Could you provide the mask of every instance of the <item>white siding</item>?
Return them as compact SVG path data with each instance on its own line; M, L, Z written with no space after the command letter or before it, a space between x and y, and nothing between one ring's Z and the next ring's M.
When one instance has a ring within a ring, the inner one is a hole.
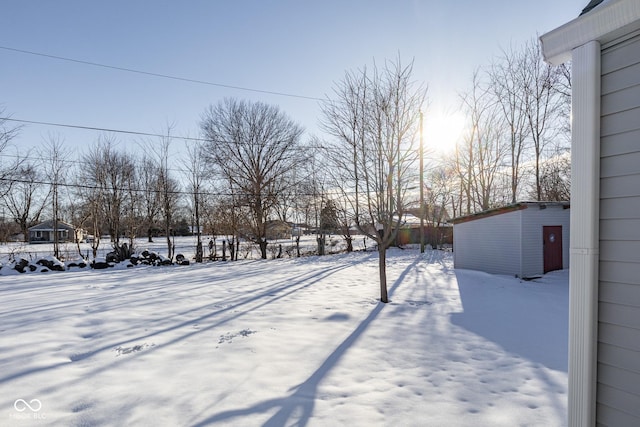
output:
M455 268L479 270L494 274L521 275L520 226L521 210L520 210L454 224L453 238L454 242L454 264Z
M640 73L640 37L635 37L602 52L602 63L600 215L599 304L598 328L597 421L603 425L640 425L640 306Z
M522 211L522 277L529 277L543 274L544 270L543 245L543 226L562 226L563 269L569 268L570 239L570 211L560 206L547 205L545 209L541 209L537 206L531 204L527 209Z

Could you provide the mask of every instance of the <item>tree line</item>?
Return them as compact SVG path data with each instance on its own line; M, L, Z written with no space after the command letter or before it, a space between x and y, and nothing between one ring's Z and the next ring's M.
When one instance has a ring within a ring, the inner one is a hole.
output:
M461 216L523 200L552 201L568 201L570 197L570 100L571 85L570 71L566 66L554 67L544 62L537 41L533 40L518 49L506 50L488 66L477 70L473 75L471 88L461 95L462 107L468 122L466 132L453 153L434 169L438 198L446 201L453 216Z
M568 127L570 82L568 69L551 67L542 61L537 43L532 41L520 49L504 51L502 56L473 75L471 88L461 95L461 107L467 118L467 128L454 153L439 159L429 152L423 170L419 169L420 118L427 99L427 87L414 80L413 63L405 64L398 58L347 72L321 104L320 123L327 136L306 138L302 127L276 105L229 98L208 106L199 120L202 139L185 141L173 135L170 125L162 137L136 142L137 150L126 150L114 134L100 133L84 152L74 156L58 137L49 137L38 152L16 154L13 158L3 155L0 180L3 213L27 237L27 228L45 217L82 227L94 236L92 246L95 257L101 236L107 236L115 249L142 236L166 239L168 258L174 257L171 237L181 222L190 224L196 237L196 261L202 261L202 233L225 237L232 259L237 259L240 240L253 242L266 259L270 228L276 223L297 224L315 231L320 255L328 233L342 235L351 250L354 230L371 238L378 250L381 300L387 302L386 249L393 243L407 213L421 213L436 224L451 216L463 215L529 198L537 200L569 199ZM20 130L0 120L0 154L5 154ZM416 188L420 174L426 176L422 205ZM181 156L173 155L179 146Z

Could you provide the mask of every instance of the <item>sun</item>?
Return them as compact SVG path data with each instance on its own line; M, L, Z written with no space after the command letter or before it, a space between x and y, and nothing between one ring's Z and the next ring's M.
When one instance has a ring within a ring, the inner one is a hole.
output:
M424 116L424 137L423 141L426 149L436 153L445 154L452 152L459 141L462 137L466 122L465 116L460 112L448 112L436 111L431 113L427 112Z

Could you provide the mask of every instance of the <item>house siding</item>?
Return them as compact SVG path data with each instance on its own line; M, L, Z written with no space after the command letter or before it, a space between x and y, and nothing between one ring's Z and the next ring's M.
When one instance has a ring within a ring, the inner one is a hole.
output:
M640 425L640 145L640 37L637 36L602 50L601 103L600 199L600 237L598 323L598 359L597 368L596 419L599 424L609 426Z
M455 268L479 270L494 274L521 275L520 267L521 263L521 245L520 241L521 229L521 210L502 214L460 223L454 225L454 262Z
M562 206L547 205L545 209L541 209L535 206L531 206L527 209L522 211L522 277L528 277L541 274L544 270L543 226L562 226L562 253L563 269L569 268L569 259L570 217L567 210Z

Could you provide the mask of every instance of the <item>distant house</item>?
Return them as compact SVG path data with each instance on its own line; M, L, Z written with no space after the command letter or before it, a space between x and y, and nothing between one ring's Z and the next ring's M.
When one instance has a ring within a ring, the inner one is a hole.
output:
M525 278L540 276L548 271L569 268L569 237L570 214L568 202L520 202L507 206L453 219L454 268L458 268L484 271L489 273L510 275Z
M70 224L60 221L58 221L56 230L54 230L54 220L49 220L29 228L29 243L53 243L55 239L55 233L57 230L58 238L58 242L62 243L65 242L74 242L76 238L81 241L84 237L84 231L80 229L77 229Z
M555 66L571 60L572 76L572 180L570 295L569 300L569 365L568 418L569 426L640 426L640 0L592 0L579 17L540 37L544 58Z
M292 235L292 225L286 222L278 220L274 220L266 222L266 235L267 239L271 240L286 239L290 239Z

